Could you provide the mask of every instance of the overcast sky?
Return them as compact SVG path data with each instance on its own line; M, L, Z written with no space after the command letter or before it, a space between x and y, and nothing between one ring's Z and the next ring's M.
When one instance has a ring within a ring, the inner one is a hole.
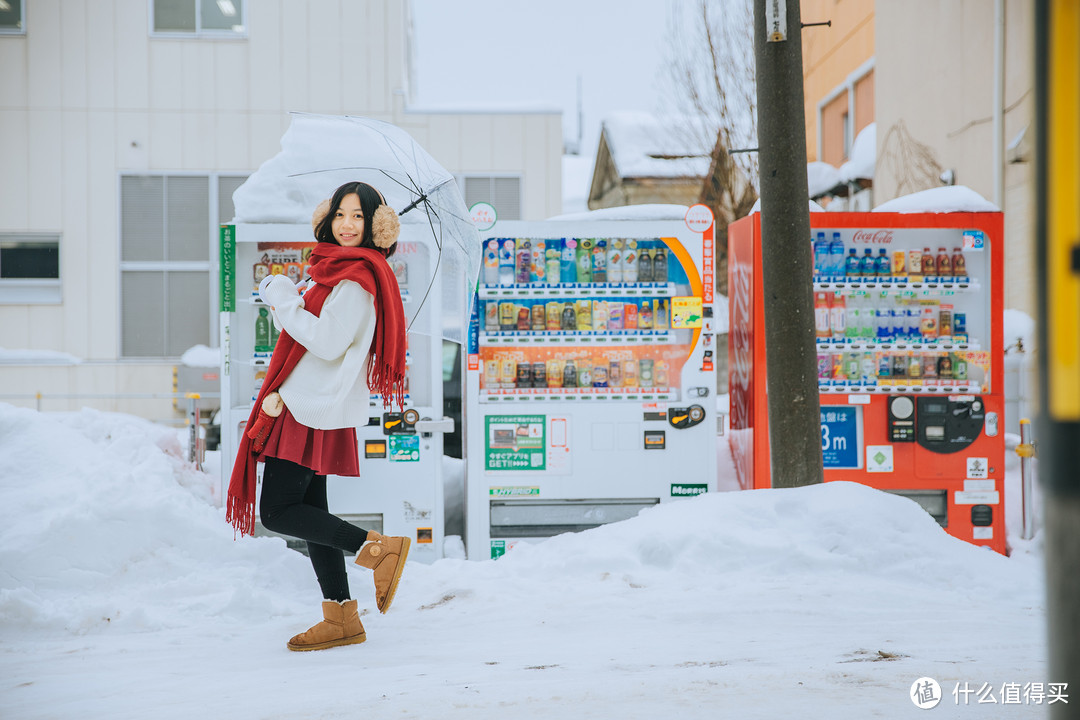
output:
M573 140L577 135L577 78L581 76L584 114L584 152L595 151L602 119L613 111L632 110L658 112L669 97L662 88L668 51L669 0L550 0L526 3L520 0L412 0L416 69L415 106L422 109L446 108L465 109L513 108L522 106L562 108L565 139Z

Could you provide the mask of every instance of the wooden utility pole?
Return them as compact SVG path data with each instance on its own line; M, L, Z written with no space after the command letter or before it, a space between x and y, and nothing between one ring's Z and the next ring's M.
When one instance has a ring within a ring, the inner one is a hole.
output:
M764 306L771 473L773 487L793 487L823 482L823 470L812 285L813 268L809 214L801 43L801 16L798 0L754 0L755 12L754 44L756 64Z

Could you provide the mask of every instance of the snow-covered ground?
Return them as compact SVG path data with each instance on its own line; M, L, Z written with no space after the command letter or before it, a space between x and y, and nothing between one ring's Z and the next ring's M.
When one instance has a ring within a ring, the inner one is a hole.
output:
M430 565L410 563L391 612L377 614L367 570L351 574L369 637L365 644L312 653L287 652L285 641L317 620L320 596L307 559L270 538L236 540L213 501L215 480L184 463L177 432L127 416L95 412L41 414L0 405L0 718L553 718L921 718L908 693L918 677L935 678L944 695L935 717L1046 718L1046 700L1003 704L1007 684L1047 683L1041 542L1017 542L1009 558L954 540L909 500L844 482L799 489L714 493L657 506L626 522L517 548L498 561L443 560ZM979 693L953 698L955 686L976 691L991 685L996 705L978 707ZM732 487L730 458L721 444L721 487ZM1009 492L1018 487L1018 464L1009 467Z

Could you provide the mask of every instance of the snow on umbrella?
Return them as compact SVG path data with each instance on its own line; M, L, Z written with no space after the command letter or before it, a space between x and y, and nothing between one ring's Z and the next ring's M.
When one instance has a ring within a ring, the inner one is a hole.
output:
M282 151L266 162L234 193L235 223L309 224L314 208L347 181L363 181L377 188L400 216L402 227L400 252L407 253L415 249L418 255L409 255L409 287L417 301L405 304L410 330L421 311L429 308L428 296L435 291L442 295L442 316L436 325L444 338L463 343L480 265L481 245L478 233L453 176L402 128L370 118L293 113L289 127L281 140ZM415 241L430 239L437 251L431 256L424 257Z

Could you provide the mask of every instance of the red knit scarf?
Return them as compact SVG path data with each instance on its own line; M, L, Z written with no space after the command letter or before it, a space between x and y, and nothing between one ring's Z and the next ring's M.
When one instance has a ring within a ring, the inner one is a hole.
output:
M310 275L316 284L304 293L304 308L317 317L333 287L343 280L355 281L374 296L376 322L367 377L367 383L371 391L382 396L384 407L390 407L393 401L403 409L406 347L406 325L398 284L394 273L380 252L367 248L348 248L326 243L318 243L311 255ZM230 481L226 505L226 519L242 534L253 534L255 521L256 474L257 456L251 439L242 433ZM307 350L283 330L277 342L262 386L248 420L248 428L254 424L264 397L279 388Z

